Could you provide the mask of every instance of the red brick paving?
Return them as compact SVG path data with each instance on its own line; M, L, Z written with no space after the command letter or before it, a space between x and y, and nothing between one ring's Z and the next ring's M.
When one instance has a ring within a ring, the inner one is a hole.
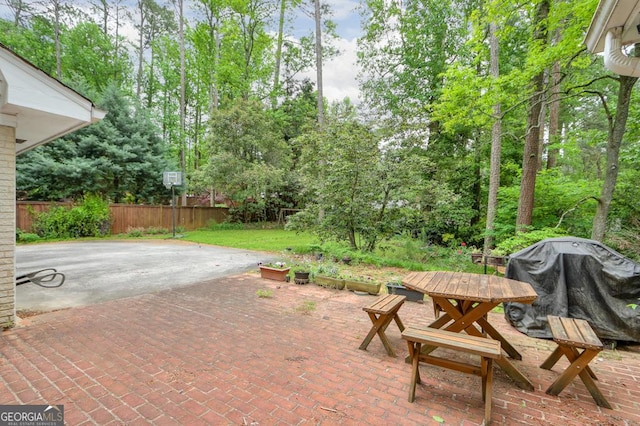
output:
M360 308L373 300L372 296L361 296L348 292L263 280L253 275L243 275L196 284L189 287L39 315L0 335L0 404L64 404L67 424L243 425L354 424L397 425L433 424L462 425L481 424L483 415L479 378L428 366L421 367L423 383L417 387L415 403L407 403L410 369L403 359L408 350L393 322L386 332L399 358L389 358L377 336L365 352L357 349L370 327L370 319ZM537 386L534 392L520 390L498 368L494 376L493 424L640 425L640 355L635 346L633 351L605 350L592 364L601 389L615 410L598 408L582 383L577 379L556 398L543 393L565 365L561 362L550 372L538 367L554 347L553 342L530 338L511 328L500 314L491 314L490 321L523 352L524 361L513 361ZM406 302L399 312L405 324L427 324L433 317L431 305ZM272 289L273 298L258 298L257 289ZM305 302L312 302L312 308L305 311Z

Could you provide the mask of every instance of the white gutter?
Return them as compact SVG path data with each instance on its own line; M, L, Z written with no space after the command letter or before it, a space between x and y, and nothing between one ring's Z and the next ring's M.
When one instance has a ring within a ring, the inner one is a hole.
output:
M621 38L623 30L623 27L617 27L609 30L606 35L604 53L604 63L605 67L616 74L635 77L640 77L640 58L636 57L630 57L624 54L622 50L622 43Z

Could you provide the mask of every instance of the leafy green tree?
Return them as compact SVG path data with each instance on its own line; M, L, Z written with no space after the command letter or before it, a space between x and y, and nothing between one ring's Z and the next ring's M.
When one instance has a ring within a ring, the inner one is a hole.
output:
M16 53L28 60L48 74L52 75L55 71L55 46L52 41L53 39L53 27L49 21L43 16L34 16L27 26L16 27L10 22L0 18L0 41Z
M157 137L156 130L144 112L133 110L129 101L111 85L106 91L100 106L109 112L102 121L21 155L17 160L17 190L26 194L29 199L42 200L79 199L88 193L99 194L114 202L154 203L164 200L168 195L162 184L162 172L167 170L169 166L161 140Z
M174 14L166 7L159 4L154 0L138 0L136 4L137 12L135 27L138 32L137 47L137 64L136 93L139 99L144 95L148 101L155 96L155 80L154 67L157 56L153 50L155 40L165 34L169 34L176 31L176 25L174 19ZM150 62L146 63L145 54L150 48L152 54L148 55ZM142 91L146 80L147 85L146 90ZM145 80L145 68L148 72Z
M590 234L591 220L596 204L596 199L592 181L567 175L554 168L550 170L543 170L538 174L535 197L537 201L532 216L532 226L526 230L549 228L556 228L571 235L588 238ZM516 234L515 223L518 195L520 188L515 181L513 185L501 187L499 194L499 205L496 221L496 241L500 242Z
M253 94L261 99L267 98L270 91L273 66L272 50L273 38L267 33L267 29L272 22L278 6L273 2L265 0L241 0L229 2L230 18L226 23L222 45L222 80L228 82L226 95L232 100L240 96L247 101Z
M363 36L358 42L358 61L364 71L361 87L365 99L371 109L382 117L392 114L395 122L410 122L419 117L428 117L431 104L438 100L443 83L443 74L452 58L459 59L467 51L464 42L468 34L468 13L476 2L458 1L411 1L406 3L399 1L369 0L365 3L364 13ZM433 120L431 127L435 129L438 124Z
M132 65L126 52L121 51L119 56L115 54L116 48L111 37L103 33L97 24L90 22L82 22L65 32L62 36L62 42L65 47L62 59L62 66L69 80L75 81L73 85L86 88L82 91L90 97L100 96L109 84L115 84L126 87L130 86L131 80L131 69Z
M389 139L383 149L379 148L381 138L365 126L352 119L340 120L330 117L324 129L300 135L298 143L303 147L303 183L305 190L312 194L305 212L295 216L289 227L311 228L322 238L348 242L353 249L373 250L381 239L399 232L408 212L417 207L421 198L423 181L430 164L422 157L412 154L410 149L404 148Z
M213 187L218 192L222 193L237 203L250 202L256 217L263 220L270 216L276 217L267 210L272 207L271 200L278 199L287 174L290 169L291 155L291 148L284 140L277 123L268 111L257 101L237 99L231 108L214 110L210 122L210 130L207 142L207 164L193 175L193 186L203 190Z

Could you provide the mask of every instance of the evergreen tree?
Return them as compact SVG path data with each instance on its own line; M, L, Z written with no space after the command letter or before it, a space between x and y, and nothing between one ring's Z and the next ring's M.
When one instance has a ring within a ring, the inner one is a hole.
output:
M109 112L103 120L46 145L37 148L19 157L17 161L17 190L26 194L29 199L40 200L78 199L88 193L102 194L114 203L124 202L147 203L159 202L168 195L162 184L162 172L169 168L163 145L156 129L144 112L135 110L127 98L116 87L110 86L106 90L100 107Z

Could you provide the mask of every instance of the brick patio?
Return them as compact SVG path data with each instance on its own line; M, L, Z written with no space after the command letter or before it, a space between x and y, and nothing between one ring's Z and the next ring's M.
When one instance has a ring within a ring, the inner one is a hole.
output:
M370 296L360 296L350 292L262 280L255 275L249 274L195 284L184 288L40 315L22 321L18 326L0 335L0 404L64 404L67 425L98 424L223 425L356 424L395 425L435 424L460 425L481 424L483 415L479 378L432 367L421 367L423 383L417 387L415 404L407 403L410 368L403 358L408 351L394 323L388 328L389 339L399 358L389 358L377 336L364 352L357 348L371 326L369 318L360 308L374 299ZM493 424L640 425L640 354L636 345L629 350L604 350L591 366L599 378L599 386L615 410L598 408L580 380L576 380L556 398L543 393L567 363L563 360L550 372L538 367L555 346L553 342L529 338L508 325L501 314L491 314L490 321L517 346L525 359L513 362L536 384L535 392L520 391L498 368L495 374ZM405 324L426 325L433 316L431 305L406 302L399 312ZM272 298L258 298L257 289L272 289Z

